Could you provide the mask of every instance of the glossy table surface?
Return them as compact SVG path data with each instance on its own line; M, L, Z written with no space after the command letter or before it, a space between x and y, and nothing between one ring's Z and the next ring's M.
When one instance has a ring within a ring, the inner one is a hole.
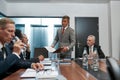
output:
M71 61L71 64L60 64L60 73L68 80L101 80L101 79L105 80L109 80L109 77L106 69L106 65L105 60L100 60L99 63L99 71L96 72L92 70L89 68L89 70L87 70L83 69L81 65L81 61L78 59L79 60ZM20 77L25 71L25 69L21 69L19 70L5 78L2 80L24 80L24 79ZM107 76L107 79L106 77L104 78L103 76ZM97 77L96 75L97 73Z

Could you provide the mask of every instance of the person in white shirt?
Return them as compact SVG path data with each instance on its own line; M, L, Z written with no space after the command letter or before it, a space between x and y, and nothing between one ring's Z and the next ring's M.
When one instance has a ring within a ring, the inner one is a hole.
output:
M95 36L93 35L89 35L87 38L87 42L86 40L87 45L83 46L87 48L87 53L89 54L89 58L90 57L94 56L94 51L96 47L98 54L99 58L105 58L105 56L102 50L101 51L101 46L100 46L96 44L95 43Z

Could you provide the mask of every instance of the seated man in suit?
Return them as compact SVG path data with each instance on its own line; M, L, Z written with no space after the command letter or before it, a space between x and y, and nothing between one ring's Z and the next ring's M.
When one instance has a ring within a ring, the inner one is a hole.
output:
M16 35L25 45L24 49L25 47L24 51L25 49L25 55L23 54L20 55L23 60L24 58L22 57L25 57L26 60L32 62L39 62L44 60L44 56L42 55L40 55L36 58L30 58L30 52L31 54L30 48L30 44L28 43L28 39L26 35L21 32L21 30L17 29L16 29L15 33L15 37Z
M23 49L21 51L21 56L20 54L21 59L25 59L23 60L28 59L30 59L30 45L28 43L28 39L26 35L22 33L20 29L16 29L15 32L15 36L17 37L12 39L14 40L10 41L12 42L8 44L12 46L11 47L13 46L14 42L14 41L21 40L24 44L25 45Z
M6 46L5 45L5 44L10 42L13 38L15 36L14 32L15 34L15 25L14 21L10 20L12 19L6 18L2 18L4 19L0 19L0 80L7 76L13 69L14 72L14 68L18 69L23 68L29 68L38 69L42 69L43 67L43 65L39 63L33 63L25 61L26 62L20 61L20 56L21 50L24 46L24 45L20 40L15 42L13 46L13 48L12 52L8 52L10 48Z
M13 51L13 47L14 43L18 40L21 40L24 44L25 45L23 49L21 51L21 55L20 53L21 60L26 60L30 62L39 62L44 60L44 56L42 55L40 55L36 58L32 58L31 60L30 55L31 51L30 50L30 44L28 43L28 39L26 35L21 32L21 30L17 29L15 31L15 36L12 41L8 44L7 44L9 48L10 46L11 50L7 52L11 52L12 49Z
M30 48L30 44L28 43L28 39L26 35L27 34L22 34L22 39L21 37L22 42L26 45L26 60L27 58L28 60L29 58L31 62L32 61L35 62L39 62L44 60L44 56L43 55L39 55L37 58L33 58L31 59L30 59L30 58L30 52L31 54Z
M28 43L28 39L26 35L24 34L22 34L22 39L21 37L22 42L26 45L26 59L30 59L30 52L31 54L30 48L30 44Z
M102 51L100 46L95 44L95 36L93 35L89 35L87 38L87 45L83 46L87 48L87 53L89 54L89 58L90 57L94 56L94 53L93 53L96 47L99 57L100 58L105 58L105 56L103 52L104 51Z

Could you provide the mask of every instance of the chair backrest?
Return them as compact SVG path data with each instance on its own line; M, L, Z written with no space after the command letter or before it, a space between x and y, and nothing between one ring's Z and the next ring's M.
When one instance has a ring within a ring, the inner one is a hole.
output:
M116 60L112 58L106 58L107 67L108 73L109 71L109 75L111 79L112 80L120 80L120 68Z
M46 48L42 47L43 48L34 48L34 56L35 58L39 56L40 55L42 55L46 58L48 58L48 50Z

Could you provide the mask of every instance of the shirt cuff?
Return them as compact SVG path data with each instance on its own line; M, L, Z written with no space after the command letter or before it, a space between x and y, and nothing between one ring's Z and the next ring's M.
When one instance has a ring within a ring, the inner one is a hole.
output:
M31 63L31 68L34 68L35 63Z
M66 48L69 50L69 47Z
M15 54L20 60L20 56L15 52L12 53Z

